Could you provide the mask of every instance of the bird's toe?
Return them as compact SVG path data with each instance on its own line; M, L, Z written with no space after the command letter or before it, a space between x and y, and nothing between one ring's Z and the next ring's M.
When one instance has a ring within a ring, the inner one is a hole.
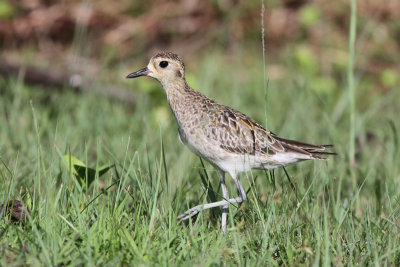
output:
M196 206L196 207L190 209L185 212L177 217L177 219L183 221L188 219L198 214L200 210L200 207Z

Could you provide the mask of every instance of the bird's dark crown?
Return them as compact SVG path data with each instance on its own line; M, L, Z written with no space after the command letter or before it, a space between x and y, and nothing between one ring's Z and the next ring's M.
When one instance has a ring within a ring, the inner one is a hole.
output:
M185 68L183 60L178 56L178 55L171 52L158 52L153 58L153 59L160 58L164 58L173 60L179 63L184 71Z

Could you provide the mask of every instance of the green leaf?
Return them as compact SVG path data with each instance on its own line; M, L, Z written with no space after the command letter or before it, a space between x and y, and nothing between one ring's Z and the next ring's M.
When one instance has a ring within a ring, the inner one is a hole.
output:
M71 155L64 155L64 159L66 164L67 169L68 168L72 167L72 171L76 174L75 169L73 169L74 164L75 165L79 166L86 167L86 166L82 161L75 157Z
M75 175L79 183L83 188L85 188L86 184L88 188L94 180L95 179L96 171L96 170L91 168L77 165L74 165L74 168L77 174L78 175ZM87 185L86 183L87 181Z
M109 165L104 165L98 168L98 173L99 177L100 177L106 173L107 171L113 167L114 167L114 164L107 164Z
M69 170L70 168L79 184L84 189L90 186L95 179L96 175L96 170L92 168L86 166L82 161L75 157L71 155L64 155L64 162ZM100 177L105 174L108 170L114 166L115 165L111 165L107 164L102 166L98 168L98 176Z

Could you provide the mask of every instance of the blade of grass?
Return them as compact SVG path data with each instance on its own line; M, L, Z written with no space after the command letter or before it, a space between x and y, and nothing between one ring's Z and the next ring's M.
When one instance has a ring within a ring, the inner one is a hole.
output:
M355 94L354 71L355 46L356 30L357 17L356 4L356 0L351 0L351 13L349 35L349 60L347 72L348 88L348 92L350 112L350 125L349 130L350 128L349 137L349 160L350 166L354 166L355 154L355 115L356 111L355 102ZM353 172L353 179L355 178Z
M212 185L210 180L202 158L199 157L204 175L200 172L199 173L201 179L204 187L206 188L207 192L207 199L211 202L215 202L217 201L215 192Z
M168 194L169 192L169 187L168 174L166 161L164 145L163 137L161 135L161 148L163 164L165 174L166 184L166 188Z

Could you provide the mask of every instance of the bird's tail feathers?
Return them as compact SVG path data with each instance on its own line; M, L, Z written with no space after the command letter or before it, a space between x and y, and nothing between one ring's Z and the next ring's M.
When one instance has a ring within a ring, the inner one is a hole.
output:
M324 145L315 145L297 141L293 140L286 139L279 137L274 134L272 134L275 139L284 147L287 152L293 152L301 154L303 156L307 156L313 159L327 160L329 158L327 158L323 156L337 155L337 153L336 152L332 152L326 151L325 150L333 147L333 145L332 144Z

